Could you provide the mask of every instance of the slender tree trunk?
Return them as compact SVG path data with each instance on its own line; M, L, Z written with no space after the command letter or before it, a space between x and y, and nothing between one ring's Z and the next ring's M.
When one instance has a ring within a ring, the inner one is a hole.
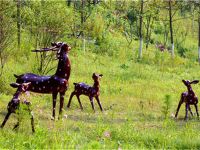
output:
M85 0L81 0L81 25L83 25L84 21L84 12Z
M18 50L20 50L21 44L21 17L20 13L21 5L21 1L19 0L17 0L17 36Z
M151 15L147 17L147 21L146 30L146 48L147 50L150 42L151 36L151 30L150 25L151 27L151 19L152 19Z
M139 59L142 58L142 47L143 43L142 30L143 14L143 6L144 2L145 1L141 0L141 4L140 15L140 20L139 33L140 42L139 51Z
M193 4L191 8L192 14L192 36L194 36L194 31L195 17L195 12L194 11L195 9Z
M70 7L71 5L72 0L67 0L66 3L67 1L67 6Z
M171 46L171 53L173 59L174 57L174 46L173 33L172 19L172 11L171 13L172 9L171 4L171 0L169 0L168 4L169 2L169 18L170 30L171 40L171 44L172 48Z
M84 10L85 4L85 0L81 0L81 25L84 29L84 27L83 23L85 22L85 17ZM84 54L85 52L85 37L83 29L84 30L83 28L82 30L82 34L81 32L82 36L83 48Z

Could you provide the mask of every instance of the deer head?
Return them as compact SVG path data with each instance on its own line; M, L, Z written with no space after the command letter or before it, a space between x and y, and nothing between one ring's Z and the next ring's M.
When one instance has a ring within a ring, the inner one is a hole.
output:
M32 82L27 82L29 83L21 83L23 84L15 83L11 83L10 86L14 88L19 88L16 90L19 90L21 92L26 92L29 87L30 87L31 83Z
M50 44L52 45L52 46L56 48L57 48L57 57L59 60L59 58L63 56L61 55L68 53L71 49L71 48L68 44L61 42L54 43L56 42Z
M93 73L92 77L94 81L99 81L103 75L101 74L99 74Z
M191 86L191 84L196 84L200 81L198 80L194 80L190 82L189 80L182 80L182 81L185 85L186 87L190 88Z

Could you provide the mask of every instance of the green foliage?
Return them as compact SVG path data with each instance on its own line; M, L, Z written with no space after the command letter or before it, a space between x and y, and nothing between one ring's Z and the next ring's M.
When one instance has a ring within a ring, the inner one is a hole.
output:
M165 120L166 119L169 117L170 109L172 104L171 100L171 96L169 95L165 95L165 97L164 104L162 108L162 112L164 116Z
M93 39L102 39L105 27L104 26L104 21L101 15L97 13L97 15L96 13L93 17L92 16L90 20L89 18L86 24L85 22L85 32L87 36Z
M118 50L119 44L118 42L113 40L113 36L110 34L105 35L103 38L99 39L101 38L97 38L96 43L95 41L96 45L96 48L92 51L98 54L107 54L108 56L112 56L117 54L119 49ZM115 49L115 51L112 50Z

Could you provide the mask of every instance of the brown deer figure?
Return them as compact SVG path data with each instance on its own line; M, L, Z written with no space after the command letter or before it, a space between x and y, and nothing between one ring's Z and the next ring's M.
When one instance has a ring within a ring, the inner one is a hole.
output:
M195 80L190 82L189 80L182 80L182 81L185 85L187 87L188 91L184 92L181 94L181 98L179 102L175 116L175 118L177 118L179 110L181 105L185 102L186 106L185 104L186 109L185 120L189 119L188 118L188 109L193 117L193 114L191 110L190 105L194 105L196 110L197 115L199 118L198 108L197 103L198 105L198 99L193 90L191 86L191 84L196 84L200 81L199 80Z
M71 66L70 61L68 55L68 53L71 49L71 47L65 43L59 42L55 43L50 44L54 47L50 48L44 48L40 50L34 50L34 52L40 52L53 51L57 51L57 57L59 60L56 73L54 75L50 76L40 76L32 73L28 73L20 75L15 75L16 79L17 78L16 82L19 83L24 83L31 82L31 86L28 89L28 91L45 94L52 94L53 100L53 106L52 119L55 119L55 112L56 104L57 94L60 93L60 105L59 116L61 115L64 103L64 97L65 93L68 88L68 81L70 76Z
M31 117L32 132L35 132L34 125L34 119L30 109L30 105L31 103L26 100L22 101L21 100L20 98L19 98L22 93L26 92L29 87L30 87L31 83L30 82L28 83L19 84L17 83L13 83L9 84L14 88L17 88L17 90L13 96L13 97L9 103L8 104L7 108L8 112L6 116L5 117L5 118L0 127L3 128L9 118L12 112L13 113L17 113L17 114L19 113L15 110L19 110L20 105L23 104L27 105L29 113L30 113ZM16 125L15 125L13 129L16 129L19 125L19 119Z
M94 96L95 97L102 112L103 110L103 109L100 102L99 98L100 92L100 82L99 84L101 77L104 75L100 74L93 73L92 77L94 81L94 85L92 86L90 86L86 84L81 82L79 83L74 83L75 87L74 91L71 93L69 101L67 106L69 109L71 101L74 95L76 95L77 98L81 109L83 109L80 99L80 95L85 95L89 97L92 107L92 108L95 112L93 100Z

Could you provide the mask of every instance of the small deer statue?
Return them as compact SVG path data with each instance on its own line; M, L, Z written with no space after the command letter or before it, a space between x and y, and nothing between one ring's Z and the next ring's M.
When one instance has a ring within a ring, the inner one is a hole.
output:
M7 108L8 112L6 116L5 117L5 118L0 127L3 128L9 118L9 117L11 114L12 113L17 113L16 109L17 110L18 110L20 106L21 103L26 105L28 106L28 110L31 116L31 120L32 130L33 134L35 132L34 125L34 119L32 113L31 115L30 105L31 103L26 100L25 100L22 102L19 97L21 94L27 91L31 84L29 81L28 83L24 83L20 84L16 83L12 83L10 84L13 88L17 88L17 90L13 96L13 97L9 103L8 104ZM15 125L13 129L14 129L18 128L19 124L19 119L16 125Z
M199 80L195 80L190 82L189 80L182 80L182 81L185 85L187 87L188 91L184 92L181 94L181 98L179 102L175 116L175 118L177 118L180 107L182 104L183 103L185 102L186 106L185 104L186 109L185 120L189 119L188 118L188 109L193 117L193 114L191 110L190 105L194 105L196 109L197 116L199 117L198 109L197 102L198 104L198 99L193 90L191 86L191 84L196 84L200 81Z
M71 101L73 96L76 95L77 98L80 105L80 108L83 109L79 96L80 98L80 95L85 95L89 97L92 107L92 108L95 112L93 100L94 96L95 97L102 112L103 110L103 109L100 102L99 98L100 92L100 78L104 75L100 74L93 73L92 77L94 81L94 85L92 86L90 86L86 84L81 82L82 83L74 83L75 87L74 91L71 93L69 101L67 106L69 109Z

